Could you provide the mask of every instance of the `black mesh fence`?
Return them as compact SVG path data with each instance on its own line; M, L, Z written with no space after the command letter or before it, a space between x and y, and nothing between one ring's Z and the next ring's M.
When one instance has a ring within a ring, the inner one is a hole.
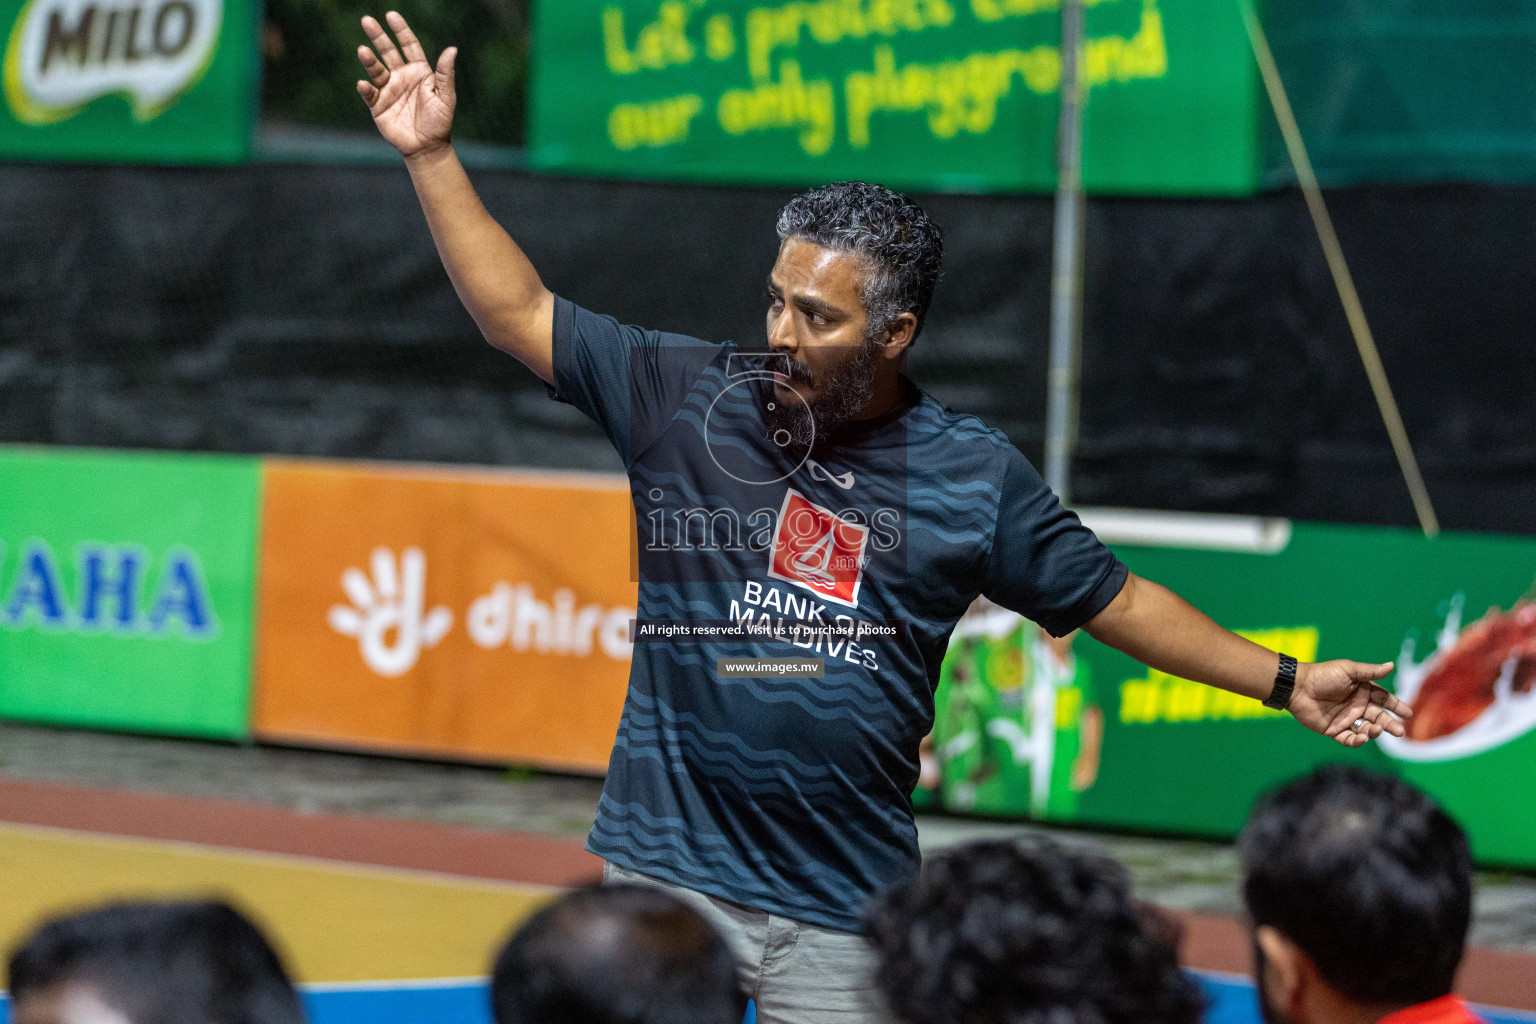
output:
M0 441L616 469L618 462L596 430L571 408L550 401L533 375L483 343L443 273L405 171L397 162L335 166L264 163L228 170L0 165ZM1081 444L1073 485L1078 502L1411 525L1414 516L1299 194L1285 190L1248 201L1097 200L1089 204ZM1522 285L1514 254L1536 252L1536 188L1479 186L1371 187L1331 191L1333 215L1443 522L1449 527L1536 532L1536 291ZM576 302L631 322L715 340L761 338L764 277L774 256L773 220L786 191L588 181L482 168L472 174L490 210L524 247L551 287ZM923 196L948 236L948 264L911 370L941 400L1002 427L1030 458L1039 458L1044 403L1051 211L1048 197Z

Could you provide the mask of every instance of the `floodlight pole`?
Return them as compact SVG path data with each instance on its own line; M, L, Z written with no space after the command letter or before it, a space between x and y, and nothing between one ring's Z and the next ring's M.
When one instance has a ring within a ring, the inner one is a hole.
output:
M1064 504L1070 503L1070 470L1077 438L1083 266L1083 198L1081 170L1083 99L1081 55L1084 32L1083 0L1062 0L1060 104L1057 162L1058 178L1054 220L1051 311L1045 451L1045 480Z

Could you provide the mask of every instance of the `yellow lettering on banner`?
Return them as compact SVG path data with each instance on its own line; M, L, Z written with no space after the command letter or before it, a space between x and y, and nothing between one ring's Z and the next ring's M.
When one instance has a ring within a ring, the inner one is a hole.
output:
M735 54L737 45L736 37L730 14L719 13L709 18L705 25L705 48L707 56L712 60L717 62L727 60Z
M615 6L604 7L601 14L605 60L609 72L618 75L629 75L644 69L656 70L675 65L687 65L695 58L695 48L686 35L691 6L683 0L666 0L660 6L655 20L640 29L632 49L628 44L625 30L623 9Z
M863 39L873 35L893 36L901 32L914 33L951 26L957 14L950 0L796 0L782 5L752 8L746 13L745 28L749 72L754 81L765 80L771 73L773 51L780 48L798 48L803 32L808 30L812 39L820 45L832 45L847 39Z
M1181 679L1176 681L1166 699L1165 717L1169 720L1191 722L1204 720L1207 716L1209 687Z
M1020 73L1031 92L1048 93L1058 87L1060 72L1059 50L1051 47L972 54L959 60L929 65L912 63L898 69L891 46L875 47L873 72L850 72L845 81L849 145L858 150L870 146L870 117L877 112L914 112L927 110L930 133L941 139L952 138L962 131L982 135L995 125L998 102L1012 91L1012 75Z
M957 18L952 0L796 0L746 10L742 30L751 85L721 93L716 106L720 128L733 137L769 130L795 129L801 150L814 157L827 153L837 138L836 90L830 79L805 79L799 59L773 60L779 49L798 50L807 35L817 44L831 45L845 40L916 33L949 26ZM999 104L1013 92L1015 75L1032 94L1047 95L1060 88L1060 48L1048 45L969 54L955 59L900 64L892 44L882 43L872 47L872 68L848 72L843 80L848 145L858 151L872 145L872 120L879 113L924 114L929 134L938 139L987 134L996 126ZM605 61L611 74L626 75L693 62L697 49L687 36L690 16L705 0L663 0L653 21L641 26L630 44L623 9L612 5L602 8ZM1166 76L1168 63L1163 24L1156 0L1143 0L1139 28L1130 38L1113 35L1089 39L1084 46L1084 72L1090 86ZM685 141L704 100L688 94L651 102L620 104L609 111L609 139L618 150L665 146ZM723 63L738 52L737 26L731 14L715 13L702 21L702 49L710 60ZM1059 8L1060 0L969 0L978 19L991 21Z
M783 10L772 8L755 8L747 11L745 28L749 72L755 81L769 77L770 72L770 59L774 48L798 43L800 25L799 16L799 4L790 4Z
M1149 680L1145 679L1124 680L1121 685L1119 721L1123 724L1139 724L1155 720L1155 689Z
M1253 720L1282 717L1287 713L1265 708L1259 701L1150 669L1145 677L1121 682L1119 721L1123 724L1180 723L1187 722ZM1315 660L1319 642L1319 631L1316 626L1259 630L1238 630L1240 635L1270 649L1284 651L1303 661Z
M1262 704L1229 691L1211 688L1207 688L1209 692L1209 713L1211 718L1230 720L1261 716L1255 713L1263 713L1269 711Z
M926 113L931 135L944 140L962 133L981 135L994 128L999 102L1011 94L1016 73L1032 93L1047 94L1060 88L1060 48L1048 46L973 53L960 59L930 64L910 63L899 67L891 45L875 46L872 71L851 71L845 78L848 143L854 149L866 149L871 143L870 118L876 113ZM1161 16L1154 0L1144 0L1140 26L1133 37L1108 36L1088 40L1085 49L1085 74L1091 86L1167 75L1167 56Z
M1088 39L1084 49L1085 75L1091 85L1164 77L1167 72L1167 53L1161 15L1154 0L1144 0L1140 25L1136 34L1131 39L1115 36Z
M750 89L733 89L722 94L717 109L719 124L728 135L739 136L766 130L792 128L798 129L798 141L803 151L812 157L827 153L835 139L835 102L832 82L826 79L803 80L799 61L785 60L780 64L780 80L763 82Z
M1058 11L1060 7L1060 0L971 0L970 4L973 15L980 21L987 23L999 21L1008 18L1026 17L1037 14ZM1104 2L1115 2L1115 0L1085 0L1085 6L1091 7Z
M639 63L627 47L624 32L622 10L614 6L603 9L602 19L605 61L609 71L617 75L632 74L640 70Z
M608 119L608 131L611 144L620 151L630 151L640 147L655 148L682 142L688 138L692 119L703 109L703 98L695 94L684 94L678 96L646 103L621 104L613 108Z

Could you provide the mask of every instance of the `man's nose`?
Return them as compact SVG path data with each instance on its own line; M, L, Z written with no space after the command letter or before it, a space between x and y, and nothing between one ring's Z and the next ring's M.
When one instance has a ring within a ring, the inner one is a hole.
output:
M775 319L770 321L768 336L768 343L771 349L792 352L797 349L798 345L793 328L793 319L789 307L786 305Z

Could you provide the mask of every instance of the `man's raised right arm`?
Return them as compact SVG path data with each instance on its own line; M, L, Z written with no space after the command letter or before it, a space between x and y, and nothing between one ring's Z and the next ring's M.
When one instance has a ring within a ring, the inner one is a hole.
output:
M357 84L380 132L403 155L437 249L456 291L488 342L516 357L548 383L553 383L553 297L521 249L485 209L452 147L449 134L455 105L454 78L455 47L444 50L434 71L414 33L398 13L391 11L385 17L400 43L398 49L378 21L366 16L361 23L373 47L359 46L358 55L370 79Z

